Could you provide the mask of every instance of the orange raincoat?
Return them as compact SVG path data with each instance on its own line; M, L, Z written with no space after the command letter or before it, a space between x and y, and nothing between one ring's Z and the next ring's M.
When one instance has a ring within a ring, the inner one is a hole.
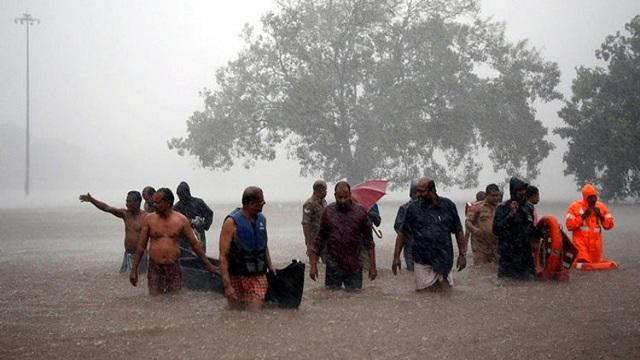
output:
M595 207L597 207L604 218L601 222L593 211L584 221L581 216L589 206L587 200L589 196L598 194L595 188L590 184L586 184L582 190L583 199L572 203L567 211L566 222L567 229L573 233L573 242L579 253L576 258L575 267L584 270L591 270L612 269L617 267L616 263L609 260L605 260L603 256L602 231L612 229L614 225L614 220L607 208L602 202L597 201Z

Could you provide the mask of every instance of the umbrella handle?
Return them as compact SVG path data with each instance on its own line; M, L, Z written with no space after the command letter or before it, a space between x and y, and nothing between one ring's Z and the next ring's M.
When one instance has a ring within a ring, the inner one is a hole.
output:
M377 227L373 226L372 225L372 229L376 236L380 239L382 239L383 236L381 230L380 231Z

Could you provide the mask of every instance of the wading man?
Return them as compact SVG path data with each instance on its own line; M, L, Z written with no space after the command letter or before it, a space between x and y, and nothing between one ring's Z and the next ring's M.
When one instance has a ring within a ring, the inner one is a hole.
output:
M362 249L367 251L369 258L369 268L368 273L370 280L374 280L377 275L374 247L371 228L366 210L360 205L352 202L350 186L346 181L340 181L335 186L334 193L336 201L326 207L321 219L320 228L310 255L310 278L315 281L318 276L318 269L317 264L321 249L326 248L326 264L325 287L332 289L339 289L343 286L348 291L355 291L361 289L363 280L362 273L363 268L360 254Z
M488 263L497 263L497 242L493 230L493 224L496 208L500 201L501 193L499 187L495 184L489 184L486 188L485 195L485 199L477 202L470 208L467 214L465 225L471 235L471 244L472 248L474 265L480 265Z
M225 290L225 295L231 307L236 309L245 307L250 310L258 310L263 307L268 286L266 274L268 270L275 273L269 253L266 219L262 213L262 209L265 204L263 193L259 187L252 186L246 188L242 195L242 207L234 210L226 217L221 230L219 246L220 250L220 270Z
M155 208L155 213L147 215L143 222L140 239L134 260L133 267L130 274L130 281L133 286L137 286L138 278L137 268L143 253L149 241L149 266L147 275L149 292L152 295L175 292L179 291L182 287L182 270L179 262L180 252L180 237L184 236L189 242L195 253L203 262L207 270L213 275L217 272L217 268L210 263L191 229L189 220L183 215L172 210L174 196L169 188L159 188L153 196L153 200Z
M416 189L416 196L418 200L411 202L406 211L404 221L396 238L395 250L393 256L392 270L395 275L401 267L400 253L405 245L405 237L410 235L413 239L414 272L416 291L432 291L446 289L453 286L452 268L454 255L451 234L455 235L459 251L457 266L458 272L466 267L466 253L467 247L461 223L454 203L448 199L437 195L435 184L431 178L425 177L418 181Z
M526 196L528 184L513 176L510 180L510 199L497 206L493 224L493 232L497 239L499 260L498 277L507 277L519 280L535 280L535 273L532 252L532 244L537 231L534 226L533 207L527 200Z
M399 233L402 226L407 209L412 201L416 200L416 193L417 181L415 180L410 183L410 190L409 192L410 200L404 204L399 207L394 223L394 229L397 235ZM406 269L409 271L414 271L414 263L412 251L412 243L413 241L411 236L405 236L405 244L403 248L403 254L404 256Z
M310 198L303 205L302 225L306 248L306 253L308 257L313 248L313 244L319 230L321 217L327 204L325 199L327 192L327 186L325 181L321 180L316 180L313 185L313 192ZM324 252L321 248L320 257L324 260Z
M125 229L124 248L125 248L123 260L120 270L120 273L130 272L133 264L133 260L140 238L143 221L147 213L140 208L142 198L138 191L131 191L127 193L126 202L126 208L115 208L92 197L90 193L78 196L81 202L89 202L99 209L120 218L124 221ZM147 254L145 253L139 270L142 274L147 270Z
M205 202L201 199L191 195L189 185L183 181L178 186L176 192L178 196L179 200L174 206L174 210L182 214L187 217L203 250L206 254L206 240L205 231L209 230L213 220L213 212ZM180 244L182 251L181 256L191 257L195 255L191 251L187 239L183 237Z
M153 200L152 199L153 195L156 191L154 187L150 186L147 186L143 188L142 193L142 197L144 200L144 209L147 213L151 213L154 212Z

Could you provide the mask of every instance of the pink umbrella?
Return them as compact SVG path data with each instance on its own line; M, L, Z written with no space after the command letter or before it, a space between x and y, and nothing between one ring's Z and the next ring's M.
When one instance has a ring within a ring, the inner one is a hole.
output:
M387 182L386 180L368 180L356 185L351 188L351 195L353 200L357 202L361 205L368 211L372 208L375 203L386 194Z

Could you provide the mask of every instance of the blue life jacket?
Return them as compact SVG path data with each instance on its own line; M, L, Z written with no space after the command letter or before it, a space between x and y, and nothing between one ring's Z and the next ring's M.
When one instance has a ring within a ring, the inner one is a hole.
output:
M239 207L227 215L234 220L236 226L236 230L230 246L228 257L230 275L258 275L267 273L266 254L267 242L266 219L262 213L258 213L254 224L243 215Z

